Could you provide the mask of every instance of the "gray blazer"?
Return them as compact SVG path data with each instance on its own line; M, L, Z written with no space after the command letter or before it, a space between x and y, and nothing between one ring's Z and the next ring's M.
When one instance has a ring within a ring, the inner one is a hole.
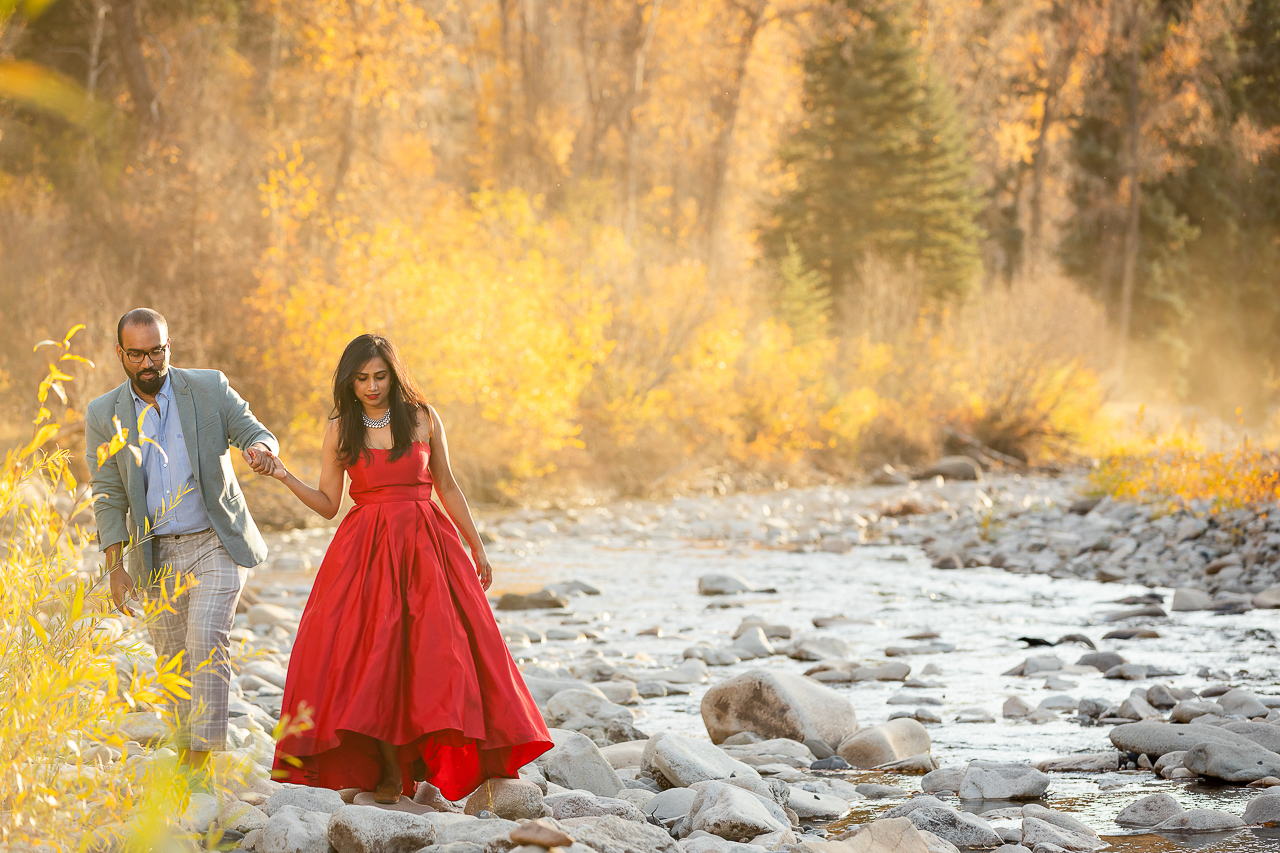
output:
M230 447L244 449L261 441L278 454L278 441L251 413L247 404L230 386L222 371L169 368L169 372L185 441L199 493L186 495L182 500L202 499L213 528L232 559L240 566L252 567L266 559L267 547L251 516L232 466ZM133 397L127 382L90 402L86 415L86 459L91 472L99 545L103 549L118 543L133 543L127 566L137 585L150 576L153 568L151 542L141 529L148 511L142 470L131 452L123 449L98 469L95 449L114 435L113 416L128 430L128 444L137 446L137 419Z

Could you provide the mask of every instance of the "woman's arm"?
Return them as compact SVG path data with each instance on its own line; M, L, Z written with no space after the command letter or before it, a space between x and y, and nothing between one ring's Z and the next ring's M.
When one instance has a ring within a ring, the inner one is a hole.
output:
M340 509L346 476L345 469L340 466L337 456L338 435L337 420L331 420L326 430L322 447L322 469L318 488L311 488L290 473L278 457L272 457L273 466L270 475L280 480L308 507L326 519L333 519Z
M474 524L466 498L454 478L449 464L447 440L443 424L434 410L428 405L429 424L419 424L419 440L428 440L422 433L429 430L429 441L431 449L429 464L436 491L445 510L471 548L476 570L483 589L488 590L492 583L492 568L485 551L484 544Z

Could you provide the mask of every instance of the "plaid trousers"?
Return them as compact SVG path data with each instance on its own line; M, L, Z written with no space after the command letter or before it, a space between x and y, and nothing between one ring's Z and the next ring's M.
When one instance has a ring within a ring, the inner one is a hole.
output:
M248 570L235 564L213 530L173 536L155 536L152 543L155 570L146 594L153 597L165 589L172 598L179 578L187 575L196 584L178 595L149 628L157 656L163 660L184 652L181 673L192 681L191 698L177 701L175 709L178 717L178 746L198 751L226 750L230 669L229 658L229 636L239 599Z

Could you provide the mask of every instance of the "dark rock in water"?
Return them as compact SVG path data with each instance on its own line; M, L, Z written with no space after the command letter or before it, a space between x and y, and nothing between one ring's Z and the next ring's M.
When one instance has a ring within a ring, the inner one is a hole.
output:
M831 756L817 760L811 763L810 770L842 770L851 769L851 765L841 757L832 754Z
M1102 615L1102 622L1115 622L1133 618L1141 618L1145 617L1156 618L1166 618L1167 614L1162 608L1154 604L1151 604L1134 609L1121 611L1113 611Z
M932 562L932 567L943 570L952 570L964 567L964 560L962 556L956 553L948 553L936 557Z
M1019 637L1017 641L1026 643L1028 648L1033 647L1050 647L1056 644L1042 638L1028 637Z
M1162 594L1152 592L1140 595L1125 597L1114 601L1113 603L1131 606L1154 604L1159 605L1163 603L1164 597Z
M1153 639L1161 636L1158 632L1152 629L1142 628L1126 628L1124 629L1119 629L1106 633L1103 637L1104 640L1116 639L1122 640L1135 639Z
M1061 637L1056 641L1055 645L1059 645L1067 643L1075 643L1096 650L1096 646L1091 639L1084 635L1079 633L1070 633Z
M513 611L539 609L563 609L569 607L569 600L546 590L527 594L507 593L503 594L499 600L496 609L504 611Z
M1084 654L1077 662L1077 666L1091 666L1104 673L1113 668L1128 662L1124 657L1114 652L1093 652Z

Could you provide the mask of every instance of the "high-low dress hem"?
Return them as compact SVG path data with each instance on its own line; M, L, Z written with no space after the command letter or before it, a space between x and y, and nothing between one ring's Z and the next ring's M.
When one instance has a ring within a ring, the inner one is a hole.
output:
M552 747L550 736L499 631L471 561L446 514L430 499L429 445L418 441L405 456L391 462L387 451L373 450L372 461L358 460L349 469L354 506L341 523L319 569L296 636L282 704L282 719L296 719L306 709L312 726L280 740L273 767L279 780L321 787L373 789L383 774L377 739L398 745L404 793L412 796L417 780L430 781L450 800L461 799L491 777L515 777L520 768Z

